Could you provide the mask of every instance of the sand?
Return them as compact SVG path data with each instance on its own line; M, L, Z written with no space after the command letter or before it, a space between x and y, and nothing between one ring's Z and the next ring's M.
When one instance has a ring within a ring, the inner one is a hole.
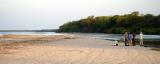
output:
M124 44L120 43L119 46L113 46L114 42L110 41L97 39L88 37L81 37L79 36L75 38L65 39L67 38L62 38L58 40L46 41L39 42L28 41L32 44L27 45L17 49L8 49L6 50L10 53L1 53L0 56L0 64L159 64L160 62L160 52L156 51L150 50L150 48L143 47L137 46L129 46L125 47Z

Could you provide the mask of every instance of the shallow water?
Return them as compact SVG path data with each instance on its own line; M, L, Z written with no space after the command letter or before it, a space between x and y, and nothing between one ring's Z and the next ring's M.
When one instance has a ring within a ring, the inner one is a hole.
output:
M98 34L93 36L96 38L100 38L108 40L123 40L123 35L121 34L106 34L98 35ZM148 40L146 41L151 40L159 40L160 42L160 35L144 35L144 39L145 41ZM137 33L136 38L137 39L141 38L140 37Z
M74 33L77 34L87 36L94 38L102 39L109 40L123 40L123 34L110 34L96 33ZM160 41L160 35L145 35L144 33L144 40L147 41ZM136 37L137 41L138 40L140 36L137 34Z
M27 35L25 34L30 35L60 35L60 33L50 32L0 32L0 35L9 34L24 34Z
M111 34L97 33L68 33L71 34L75 34L82 35L94 38L102 39L109 40L123 40L123 34ZM64 33L48 32L0 32L0 35L7 34L21 34L34 35L63 35ZM144 40L147 41L160 41L160 35L145 35L144 33ZM139 39L139 35L137 33L136 38L137 39ZM67 34L66 32L65 34Z

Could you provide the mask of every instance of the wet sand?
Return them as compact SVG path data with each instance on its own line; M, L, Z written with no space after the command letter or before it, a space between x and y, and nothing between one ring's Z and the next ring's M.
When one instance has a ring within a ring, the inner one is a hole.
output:
M113 46L114 42L110 41L97 39L83 36L79 36L75 35L78 37L72 38L61 36L56 36L56 38L60 37L64 37L56 40L52 37L41 37L41 39L35 38L34 40L30 40L26 42L23 42L26 44L19 43L23 41L16 42L16 44L18 43L20 45L16 45L16 47L21 46L20 48L11 48L4 50L1 49L0 52L8 51L5 53L1 53L0 56L0 64L159 64L160 62L160 52L151 50L151 48L142 47L138 46L129 46L125 47L123 43L120 43L119 46ZM12 46L11 43L8 45L3 45L4 46ZM2 43L1 42L1 47L2 47ZM12 42L14 41L9 41Z

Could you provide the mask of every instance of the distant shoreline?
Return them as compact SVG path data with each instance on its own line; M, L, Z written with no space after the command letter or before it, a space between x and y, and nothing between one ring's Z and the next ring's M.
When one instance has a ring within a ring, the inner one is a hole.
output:
M0 32L56 32L57 29L43 29L41 30L0 30Z

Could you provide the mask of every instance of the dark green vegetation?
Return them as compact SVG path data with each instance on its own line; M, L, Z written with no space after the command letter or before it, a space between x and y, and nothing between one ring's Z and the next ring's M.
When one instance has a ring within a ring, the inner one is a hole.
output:
M96 33L124 33L125 31L139 33L141 31L142 31L146 34L160 34L160 15L156 16L155 16L151 14L147 14L143 15L142 13L140 16L139 12L133 12L130 14L122 15L106 16L100 16L96 17L92 16L88 16L88 18L82 19L76 21L72 21L64 24L59 28L58 32L79 32Z

